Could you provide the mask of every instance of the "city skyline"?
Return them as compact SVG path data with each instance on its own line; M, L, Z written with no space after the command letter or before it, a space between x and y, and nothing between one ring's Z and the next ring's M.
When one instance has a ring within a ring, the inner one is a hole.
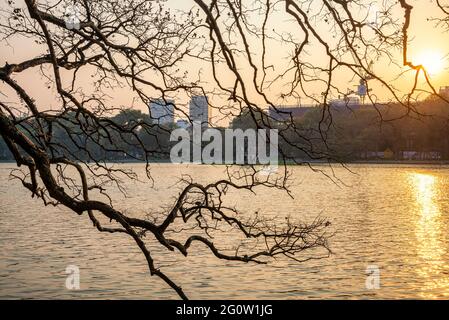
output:
M441 16L441 11L435 6L426 6L426 1L417 1L413 4L415 8L412 12L412 18L415 22L409 29L409 40L408 57L412 63L417 64L421 63L429 69L429 75L435 88L447 85L449 81L448 44L449 38L442 25L438 25L434 18ZM386 83L391 83L397 89L399 98L408 93L413 86L414 74L412 69L402 66L402 58L400 50L393 49L378 60L366 61L374 64L370 67L378 74L382 74ZM41 54L45 53L45 47L39 46L23 38L12 39L9 46L5 46L0 57L0 65L18 62L33 54ZM54 86L47 86L37 87L32 78L44 79L36 70L30 70L30 74L25 77L18 75L18 80L23 81L26 88L30 90L38 103L39 108L46 109L54 107L55 102L50 97L54 96ZM103 97L118 107L133 107L145 110L146 106L139 101L139 97L124 87L117 86L112 90L108 90L108 97ZM302 94L283 100L285 84L281 82L277 85L271 85L267 92L271 101L276 105L289 104L299 104L298 98L303 104L315 104L310 99ZM267 50L265 59L281 70L285 69L292 47L285 44L281 45L275 41L270 44L278 50ZM204 62L189 58L183 67L193 78L196 73L201 73L205 77L202 81L207 89L213 92L213 80L210 67ZM350 72L336 72L340 93L336 93L328 99L337 99L339 95L356 89L359 80ZM370 86L377 99L385 103L391 99L382 83L370 81ZM212 94L208 94L212 104L217 106L224 105L231 109L236 108L228 99ZM317 63L321 65L326 61L321 53L305 53L304 58L310 63ZM422 99L425 95L420 90L431 92L422 74L418 79L417 98ZM188 2L182 3L171 0L166 5L174 10L185 10L189 7ZM188 105L190 98L181 93L167 99L176 99L183 106ZM366 12L371 15L375 10L382 12L382 1L373 1L374 5L370 5ZM80 86L85 81L86 86L91 84L91 73L79 74ZM279 20L283 23L274 23L283 32L291 26L291 21ZM268 105L263 98L251 91L254 101L262 106ZM13 102L17 102L16 98L6 88L2 88L3 93ZM321 91L317 82L316 87L309 92L319 98ZM349 54L341 59L352 64L355 59ZM397 3L392 10L400 17L400 7ZM255 42L252 46L256 52L260 48L260 43ZM416 13L424 11L428 12L425 18ZM252 67L241 65L242 70L249 71ZM318 24L319 30L325 30L325 25ZM224 81L228 82L226 73L222 74ZM0 8L6 9L7 4L1 3ZM373 15L374 19L379 19L380 15ZM307 45L313 49L314 43ZM277 19L278 15L274 15L273 19Z

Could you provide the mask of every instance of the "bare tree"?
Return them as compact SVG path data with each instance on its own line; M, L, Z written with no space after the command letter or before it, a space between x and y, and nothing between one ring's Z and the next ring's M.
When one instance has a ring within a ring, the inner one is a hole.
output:
M414 111L412 104L415 89L404 97L383 77L371 69L372 60L393 61L391 50L403 50L403 65L426 75L430 89L437 95L423 66L414 66L407 57L408 30L412 7L405 1L384 1L373 23L370 13L373 1L215 0L195 0L183 9L168 2L139 0L49 1L24 0L24 4L10 1L1 8L0 32L3 45L16 46L18 40L32 42L42 52L29 59L6 64L0 68L1 87L13 92L20 100L20 105L0 101L0 133L22 171L11 172L34 197L40 197L46 205L59 205L88 216L99 231L128 234L144 254L151 274L160 277L185 300L185 292L159 269L149 250L150 234L163 249L188 255L192 243L201 242L216 258L251 263L267 263L270 258L282 256L300 261L329 256L328 221L318 217L313 223L305 224L287 219L282 222L247 213L226 204L222 197L231 189L253 191L276 188L288 192L289 171L286 164L277 175L262 176L258 166L227 167L227 178L204 185L184 176L181 181L183 187L172 207L162 214L154 213L143 219L117 210L106 186L111 182L120 188L122 179L138 179L134 172L108 165L104 154L124 154L129 158L145 162L147 177L151 182L151 160L159 155L168 155L169 151L159 143L150 147L142 139L142 131L157 140L161 131L170 131L154 122L141 120L118 123L110 117L121 109L109 98L116 88L132 93L135 107L146 106L154 99L161 99L168 103L175 98L187 98L197 94L207 95L218 120L231 119L245 110L258 128L277 128L284 145L301 151L310 159L333 160L326 148L316 148L316 138L326 145L326 132L333 125L329 102L334 96L347 94L338 82L339 73L383 86L394 104L401 105L405 115ZM315 137L306 134L289 113L281 122L266 113L267 105L276 111L279 101L296 100L302 97L323 106ZM48 90L60 106L49 109L37 102L15 75L38 72L47 79ZM210 234L227 227L246 239L234 254L223 250ZM67 23L67 8L74 5L79 9L79 25ZM280 149L281 161L302 162ZM378 104L377 97L368 90L367 97L373 105ZM277 47L284 47L289 56L280 56ZM174 102L175 110L188 116L181 106ZM55 135L56 130L67 138L63 141ZM405 16L394 16L395 10L401 10ZM90 145L103 152L96 155ZM278 25L278 21L285 21L284 27ZM248 240L258 245L247 245ZM69 173L71 167L77 175Z

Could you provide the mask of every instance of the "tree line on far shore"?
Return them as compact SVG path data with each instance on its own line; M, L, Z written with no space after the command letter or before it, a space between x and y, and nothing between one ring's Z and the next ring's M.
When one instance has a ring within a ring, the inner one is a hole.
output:
M447 103L435 97L431 96L425 100L415 104L415 109L411 112L397 104L393 105L360 106L356 108L344 107L317 107L310 110L302 117L286 122L276 121L266 114L245 109L229 124L231 128L245 130L249 128L275 128L279 130L279 153L287 162L290 158L295 161L311 160L344 161L371 160L449 160L449 108ZM109 150L99 147L95 139L90 138L88 119L84 120L86 125L80 126L81 121L69 121L75 114L68 114L52 128L52 138L60 154L76 154L81 159L93 158L99 161L134 161L144 160L145 156L152 161L165 161L169 159L170 149L176 142L170 142L170 134L173 129L177 128L175 124L160 126L149 115L137 110L127 109L108 119L112 125L117 124L138 133L127 137L125 132L121 137L104 137L115 144L120 143L120 147ZM0 160L13 160L5 142L0 138ZM23 130L31 132L36 124L24 121ZM146 146L147 154L143 155L140 146L141 142ZM118 152L114 150L124 150L127 152ZM97 131L91 134L102 134Z

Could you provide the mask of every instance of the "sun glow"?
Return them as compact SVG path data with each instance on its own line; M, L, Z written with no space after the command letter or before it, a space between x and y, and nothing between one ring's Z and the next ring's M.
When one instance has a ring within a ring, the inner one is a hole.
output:
M417 264L415 270L423 282L420 293L423 298L432 299L436 299L435 291L442 290L445 296L449 296L449 278L442 275L447 271L447 263L445 259L446 252L446 248L440 238L444 231L444 224L442 221L442 216L443 212L439 205L439 199L442 191L439 180L434 175L419 173L410 173L410 180L415 199L416 210L413 218L416 226L415 233L417 244L416 248L420 263ZM435 279L444 279L437 281Z
M428 74L433 75L435 75L442 72L445 66L444 59L443 55L440 53L436 51L427 51L420 53L413 61L414 65L421 65L424 67Z

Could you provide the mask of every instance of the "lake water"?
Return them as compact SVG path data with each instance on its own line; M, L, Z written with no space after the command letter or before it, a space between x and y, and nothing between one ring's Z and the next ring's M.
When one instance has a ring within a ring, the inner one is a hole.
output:
M292 188L294 199L281 192L260 193L255 196L242 192L232 194L235 204L248 211L267 215L288 216L308 222L318 215L328 218L335 235L329 240L333 254L329 258L301 263L283 260L264 265L258 265L227 262L214 258L204 246L196 245L188 258L151 246L158 265L182 287L191 299L270 299L437 298L449 298L449 166L353 165L350 172L343 168L334 168L334 174L341 182L333 182L322 174L312 172L308 167L291 167L293 174ZM63 208L45 207L40 200L32 199L29 193L16 181L7 181L13 164L2 163L0 169L0 298L35 298L178 299L177 295L160 280L149 275L144 258L134 243L126 235L98 233L85 215L79 216ZM152 169L156 184L155 188L143 183L128 183L128 198L121 198L117 193L118 205L131 214L143 214L171 204L178 190L172 187L181 173L188 173L206 183L222 175L224 167L158 164ZM65 271L68 264L80 267L80 290L69 290L65 288L66 275ZM380 288L373 290L366 289L366 270L369 265L376 265L380 271ZM137 172L143 172L143 165L131 164Z

